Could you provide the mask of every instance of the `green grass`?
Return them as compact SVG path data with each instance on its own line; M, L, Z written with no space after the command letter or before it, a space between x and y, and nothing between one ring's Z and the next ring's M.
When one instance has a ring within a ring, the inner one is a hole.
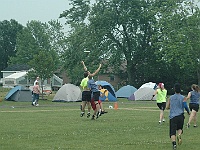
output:
M31 106L30 102L20 102L4 101L0 102L0 114L1 124L0 131L0 149L5 150L80 150L95 150L93 149L101 150L105 149L106 150L128 150L132 149L137 150L171 150L172 148L169 136L169 124L168 117L169 111L165 111L166 121L163 125L158 125L159 111L156 105L155 101L129 101L125 99L119 99L118 104L118 110L108 109L109 105L114 105L110 102L104 102L104 106L109 113L102 115L98 120L92 120L85 117L80 118L80 102L63 103L51 102L50 96L47 100L39 100L40 107L35 107ZM198 142L199 144L199 136L200 128L194 128L186 129L184 125L184 134L182 135L183 143L178 149L184 150L193 149L199 149ZM185 114L186 117L185 124L188 120L188 115Z

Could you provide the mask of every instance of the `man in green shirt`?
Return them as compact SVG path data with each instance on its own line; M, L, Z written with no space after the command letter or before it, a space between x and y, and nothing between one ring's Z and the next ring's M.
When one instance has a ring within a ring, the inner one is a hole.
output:
M80 116L83 117L85 113L85 108L87 103L88 109L87 117L90 117L91 103L90 104L91 98L91 92L89 88L88 90L88 83L87 85L88 81L88 72L84 72L84 78L82 80L80 85L82 89L82 103L81 112Z

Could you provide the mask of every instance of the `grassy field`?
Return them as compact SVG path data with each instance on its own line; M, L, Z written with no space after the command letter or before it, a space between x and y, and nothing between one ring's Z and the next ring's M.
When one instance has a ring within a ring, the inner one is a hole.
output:
M75 150L82 150L116 150L114 149L123 150L171 150L172 148L169 136L169 124L168 117L169 111L165 111L166 122L161 125L158 125L159 111L156 105L155 101L129 101L125 99L118 99L118 110L113 109L109 109L109 106L114 104L110 102L104 102L104 106L108 112L96 120L87 119L86 116L80 118L80 102L60 103L51 101L54 95L53 93L52 95L48 96L48 100L39 100L40 107L35 107L31 106L30 102L14 102L2 100L0 103L0 116L1 122L0 133L0 149L3 150ZM183 144L176 149L185 150L192 149L196 150L199 149L199 138L200 128L193 128L187 129L184 125ZM0 98L3 99L8 91L0 89ZM185 119L185 125L188 119L188 116L185 112L186 121Z

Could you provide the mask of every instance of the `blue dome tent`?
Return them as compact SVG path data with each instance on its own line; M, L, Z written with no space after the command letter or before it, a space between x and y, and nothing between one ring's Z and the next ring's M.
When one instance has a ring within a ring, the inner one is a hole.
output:
M138 90L134 87L129 85L127 85L122 87L116 92L116 97L119 98L128 98L136 91Z
M28 88L26 88L22 86L15 86L15 87L11 89L8 93L5 98L5 100L12 101L32 101L32 93L30 89Z
M108 95L103 97L100 97L100 100L104 101L108 100L109 101L117 101L117 100L116 96L115 91L112 85L106 81L96 81L97 86L98 85L101 85L103 88L108 90Z

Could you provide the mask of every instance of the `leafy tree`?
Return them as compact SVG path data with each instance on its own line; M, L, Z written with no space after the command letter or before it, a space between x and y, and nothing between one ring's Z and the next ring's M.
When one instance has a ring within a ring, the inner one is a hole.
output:
M129 84L134 84L137 82L144 82L146 74L138 74L146 68L148 70L152 68L147 67L147 64L152 64L156 60L150 55L153 50L150 45L152 36L156 30L153 28L156 20L154 11L152 11L152 6L151 2L147 1L125 1L117 0L109 1L103 0L105 1L97 1L91 9L85 9L88 15L81 15L80 20L76 20L78 14L83 11L83 8L87 8L90 6L84 1L82 1L83 6L79 5L78 1L73 1L74 7L61 15L61 17L66 17L69 23L76 21L76 25L84 23L84 19L88 19L89 23L85 23L84 31L85 35L85 39L81 41L78 39L84 49L88 49L92 51L90 55L90 61L94 62L98 62L105 59L109 60L108 65L109 67L112 64L114 70L118 71L122 63L126 61L127 63L127 72ZM73 28L75 23L73 23ZM77 9L77 5L79 6Z
M27 27L24 28L22 32L17 38L17 43L16 48L17 52L15 57L12 57L10 63L12 64L16 63L21 64L28 64L35 70L29 73L30 76L33 72L34 72L36 76L40 76L41 80L42 78L42 84L45 79L52 77L52 74L56 71L60 64L59 61L59 53L62 49L59 42L61 41L64 36L64 33L60 30L62 30L62 26L56 21L52 21L48 23L42 23L38 21L32 21L28 23L27 22Z
M28 23L27 22L27 27L24 28L22 32L18 35L16 48L17 52L15 56L16 57L11 57L11 61L10 62L11 64L18 63L24 64L34 59L34 55L38 55L40 51L44 51L53 55L55 59L55 61L58 61L58 57L59 53L63 50L62 43L62 41L65 37L63 31L62 33L62 28L61 24L57 21L51 21L47 23L43 23L39 21L32 21ZM33 63L32 66L34 65Z
M47 53L46 52L45 50L41 50L38 54L39 55L34 55L32 60L30 60L29 64L35 64L33 65L32 66L33 70L28 73L33 75L34 75L34 74L40 77L41 78L42 90L42 97L43 95L43 82L46 78L47 79L51 78L53 73L54 73L57 68L57 61L54 60L56 59L55 56L57 55L55 51L51 51Z
M15 56L16 57L11 57L11 59L10 63L13 64L17 63L21 64L25 64L34 58L33 57L33 56L38 54L41 49L45 49L47 53L50 49L50 42L48 38L48 36L45 31L46 27L45 24L42 23L37 21L32 21L28 23L27 22L27 27L25 27L21 33L21 34L18 35L17 39L17 43L16 48L17 52Z
M158 24L161 32L157 35L159 38L159 42L155 44L158 44L160 48L156 50L158 50L156 54L161 56L159 57L163 59L163 60L172 65L172 69L174 65L178 66L179 70L176 70L176 77L178 77L180 81L184 82L186 80L183 78L189 78L186 84L189 84L197 82L197 78L198 79L200 83L200 77L198 73L199 71L199 44L199 32L200 34L199 25L199 9L196 7L195 13L192 13L191 7L190 3L185 2L184 5L180 3L176 9L170 7L170 9L165 10L161 7L159 17L159 22ZM196 69L197 74L196 76L195 71ZM193 78L190 78L192 74ZM180 70L182 71L177 71Z
M21 32L23 28L23 26L16 21L12 19L10 21L6 20L0 22L0 54L0 71L1 71L7 67L8 65L9 58L10 56L14 56L16 52L16 42L17 34Z
M32 21L28 23L27 22L27 27L24 28L21 34L18 35L16 49L17 50L16 57L12 57L10 63L21 63L23 64L29 62L29 60L32 60L34 55L37 55L41 49L45 50L47 53L52 50L56 51L58 55L62 49L62 45L61 42L64 37L64 32L63 34L62 29L63 29L59 22L55 21L51 21L47 23L43 23L38 21Z
M67 21L73 29L68 39L69 41L65 54L69 59L65 60L68 65L73 58L73 54L81 56L82 52L76 50L90 50L89 59L89 63L92 65L102 61L108 60L106 68L110 67L118 73L123 71L120 71L121 63L126 62L127 76L129 84L139 86L145 82L151 81L160 82L166 82L172 85L176 82L188 82L184 79L189 76L190 81L195 81L195 78L190 75L194 74L194 70L191 66L191 56L189 59L183 50L183 48L188 50L195 45L199 46L196 42L192 44L187 42L186 39L191 39L186 35L194 35L194 30L198 30L198 15L189 15L188 10L191 4L183 0L178 1L170 0L167 1L159 0L150 1L152 0L129 1L119 0L98 0L92 5L87 1L81 1L71 0L73 7L60 15L60 17L65 17ZM189 22L196 24L196 27L191 30L186 30ZM78 56L76 62L80 61L84 57ZM168 74L174 70L174 74ZM191 19L196 20L195 23ZM195 38L199 38L196 35ZM183 75L186 71L187 73ZM121 75L125 77L126 75Z

